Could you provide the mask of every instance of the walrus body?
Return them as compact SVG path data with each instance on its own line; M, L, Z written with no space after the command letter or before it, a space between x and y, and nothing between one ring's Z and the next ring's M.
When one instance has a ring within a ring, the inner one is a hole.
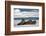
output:
M34 21L30 20L26 22L23 20L22 19L22 23L21 21L18 25L29 25L37 23L35 22L37 21Z

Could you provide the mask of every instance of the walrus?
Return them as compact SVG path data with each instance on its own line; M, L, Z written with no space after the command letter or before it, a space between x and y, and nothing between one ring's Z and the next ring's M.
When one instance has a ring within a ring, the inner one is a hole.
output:
M27 25L36 24L36 21L28 20L30 21L25 22L24 18L18 25Z

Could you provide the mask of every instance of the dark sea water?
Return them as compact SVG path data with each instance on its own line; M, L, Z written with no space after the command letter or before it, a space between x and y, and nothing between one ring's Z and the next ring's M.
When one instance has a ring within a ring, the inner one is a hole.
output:
M22 19L26 20L26 19L37 20L40 18L38 17L30 17L26 18L14 18L14 20L22 20Z

